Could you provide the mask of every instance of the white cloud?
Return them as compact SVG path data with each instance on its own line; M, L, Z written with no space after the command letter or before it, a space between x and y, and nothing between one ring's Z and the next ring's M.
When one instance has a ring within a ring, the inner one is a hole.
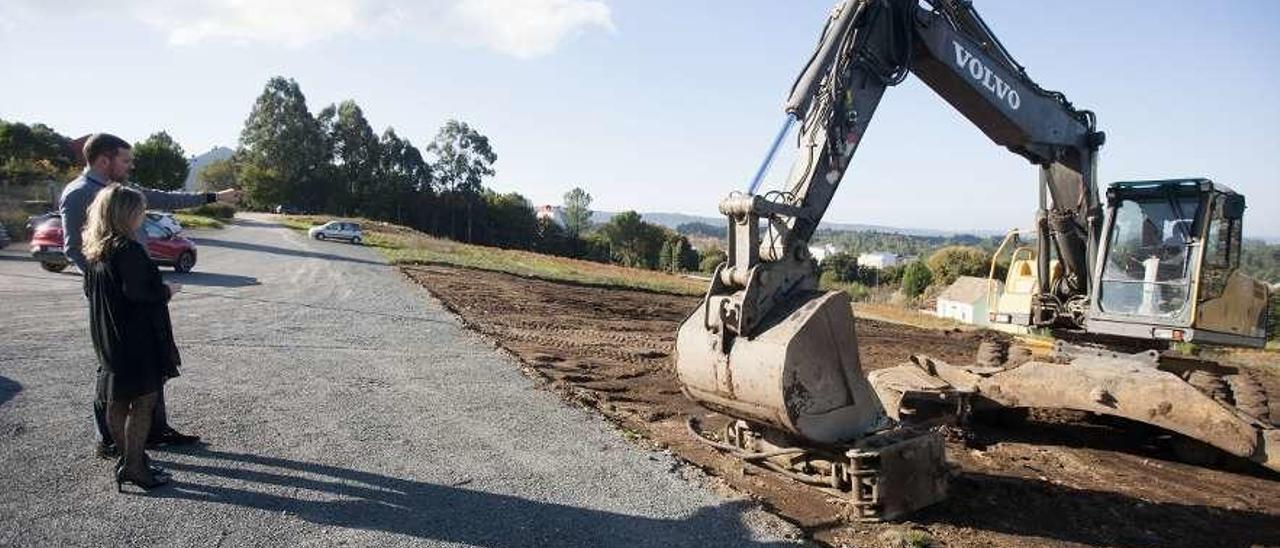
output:
M170 42L176 45L189 45L203 42L228 41L239 43L252 43L257 42L295 47L301 47L313 42L358 31L370 21L370 13L365 11L368 2L360 0L315 0L301 4L288 0L196 0L182 3L160 0L136 1L132 12L145 23L167 34Z
M424 40L482 47L504 54L526 58L552 53L568 38L592 29L615 30L610 9L602 0L424 0L398 5L391 0L312 0L302 3L291 0L126 0L133 16L167 35L170 42L176 45L223 42L301 47L317 42L345 36L375 36L391 33Z
M474 40L495 50L519 57L531 57L550 53L568 36L592 27L597 27L612 31L614 27L609 7L602 2L583 0L459 0L452 8L453 24L463 33L459 36L471 36Z

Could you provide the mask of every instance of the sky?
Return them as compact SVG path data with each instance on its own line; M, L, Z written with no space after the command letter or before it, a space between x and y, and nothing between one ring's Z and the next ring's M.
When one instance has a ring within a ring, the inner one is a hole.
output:
M488 136L498 156L492 188L520 192L536 204L556 204L576 185L593 194L593 210L675 212L715 216L718 202L731 191L744 190L782 120L784 94L814 46L832 0L669 1L665 0L313 0L304 3L276 0L0 0L0 120L45 123L72 137L104 130L136 142L164 129L192 155L217 146L235 147L245 118L269 77L280 75L297 80L313 113L348 98L356 101L378 133L388 126L423 149L449 117L463 120ZM1101 182L1205 176L1247 195L1246 236L1280 236L1280 1L975 0L976 7L1009 50L1042 87L1063 91L1078 107L1093 110L1108 137L1098 169ZM1036 198L1036 167L994 144L914 77L887 93L826 216L827 221L955 231L1030 227Z

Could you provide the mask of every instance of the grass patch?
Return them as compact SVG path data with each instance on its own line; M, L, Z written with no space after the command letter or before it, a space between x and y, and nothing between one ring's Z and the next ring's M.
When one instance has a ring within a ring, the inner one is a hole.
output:
M286 216L280 218L280 222L288 228L298 231L305 232L312 227L323 223L325 221L316 221L309 217Z
M660 272L631 268L522 251L469 244L433 237L414 230L387 223L360 220L365 244L378 250L394 265L436 264L507 273L520 276L572 283L610 287L621 287L676 294L700 295L706 292L706 282ZM294 230L303 231L333 218L312 216L286 216L281 218L281 223Z
M208 229L220 229L224 227L224 223L216 218L186 213L175 213L173 217L185 228Z
M821 290L828 291L842 291L848 294L851 300L856 302L866 300L871 293L870 289L866 286L860 283L854 282L840 282L823 278L819 285Z
M981 329L976 326L924 313L920 311L891 304L873 303L853 303L855 317L911 326L926 329L946 330L957 329L968 331Z

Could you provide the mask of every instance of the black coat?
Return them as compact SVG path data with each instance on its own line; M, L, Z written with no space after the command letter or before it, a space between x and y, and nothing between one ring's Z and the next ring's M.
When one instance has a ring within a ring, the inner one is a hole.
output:
M173 337L167 305L171 295L156 266L140 243L130 240L105 255L105 261L91 262L85 276L85 291L90 303L91 335L100 366L98 390L103 401L128 400L160 389L168 378L177 377L180 358Z

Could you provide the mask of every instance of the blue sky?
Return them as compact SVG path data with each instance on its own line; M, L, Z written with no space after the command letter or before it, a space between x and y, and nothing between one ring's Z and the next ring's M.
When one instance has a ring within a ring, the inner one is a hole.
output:
M423 148L446 118L461 118L490 136L499 157L493 188L519 191L537 204L560 202L564 191L581 185L595 197L595 209L680 212L713 215L719 200L730 191L743 189L782 118L781 102L833 3L828 0L685 2L650 0L426 0L398 5L386 0L314 0L298 11L282 0L119 1L110 6L85 0L6 0L0 4L0 119L48 123L68 135L108 130L135 141L163 128L193 154L217 145L234 146L248 110L268 78L280 74L298 80L313 111L348 98L356 100L378 132L389 125ZM1108 141L1099 166L1102 181L1206 175L1249 196L1247 235L1280 235L1280 1L1045 1L977 0L977 7L1006 45L1042 86L1064 91L1076 105L1096 111ZM999 229L1030 225L1035 201L1036 170L995 145L914 78L888 92L826 220L948 230Z

